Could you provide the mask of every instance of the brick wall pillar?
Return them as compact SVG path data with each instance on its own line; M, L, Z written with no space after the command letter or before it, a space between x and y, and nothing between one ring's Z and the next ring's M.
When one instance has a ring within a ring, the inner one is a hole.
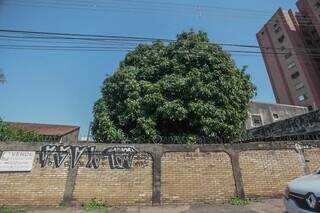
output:
M233 172L235 183L236 192L236 196L241 198L245 198L245 195L243 183L241 169L240 170L239 156L240 152L238 150L234 150L230 149L226 152L229 154L231 161Z

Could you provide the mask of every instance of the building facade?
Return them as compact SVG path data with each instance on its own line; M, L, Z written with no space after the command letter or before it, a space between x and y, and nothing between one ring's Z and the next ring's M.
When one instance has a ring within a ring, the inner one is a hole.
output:
M251 102L249 103L248 112L248 116L246 122L246 130L255 128L276 122L298 116L304 114L308 113L308 108L306 107L288 105L258 102Z
M308 10L306 0L300 0L298 5L301 12L295 12L291 10L285 11L280 8L262 28L257 34L257 38L260 46L277 103L291 105L303 106L311 110L320 109L320 64L320 38L316 26L312 22L305 14Z
M319 35L320 35L320 24L319 26L320 20L320 1L318 0L298 0L297 5L298 8L301 13L305 16L307 20L306 23L307 23L311 24L311 22Z

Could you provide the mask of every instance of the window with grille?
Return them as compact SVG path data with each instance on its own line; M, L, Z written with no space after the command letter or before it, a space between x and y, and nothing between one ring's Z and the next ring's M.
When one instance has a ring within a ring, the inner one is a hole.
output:
M299 96L298 95L298 100L301 102L307 100L308 99L306 94L304 94Z
M292 62L288 64L288 69L292 69L292 68L296 67L296 63L294 62Z
M260 126L264 123L262 123L262 119L261 115L253 115L251 116L252 118L252 122L253 126Z
M280 26L275 29L274 30L274 31L276 34L280 32L281 31L281 27Z
M296 83L295 88L296 90L300 90L300 89L304 88L304 86L303 82L301 82L297 84Z

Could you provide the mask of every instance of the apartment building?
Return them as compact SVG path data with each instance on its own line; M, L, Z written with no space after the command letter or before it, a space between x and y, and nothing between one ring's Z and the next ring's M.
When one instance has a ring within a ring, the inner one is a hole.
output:
M306 14L309 10L310 6L317 7L316 4L308 4L312 1L306 0L300 0L297 4L301 12L295 12L291 10L287 11L280 8L262 28L257 34L257 38L260 46L277 103L290 105L294 105L308 107L309 110L320 109L320 103L320 39L317 27ZM318 25L320 26L320 21Z

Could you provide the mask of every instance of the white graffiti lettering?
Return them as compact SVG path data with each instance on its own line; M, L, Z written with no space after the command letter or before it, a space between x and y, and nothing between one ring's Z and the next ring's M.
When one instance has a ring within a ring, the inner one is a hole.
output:
M103 156L108 158L109 164L111 169L130 169L132 166L133 156L138 152L132 147L112 147L104 150L102 153Z

